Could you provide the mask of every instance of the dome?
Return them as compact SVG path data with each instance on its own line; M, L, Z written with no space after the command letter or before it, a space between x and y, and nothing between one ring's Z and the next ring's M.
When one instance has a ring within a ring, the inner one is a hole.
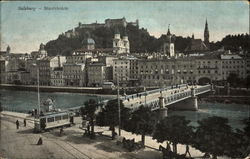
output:
M40 45L40 50L44 50L45 46L42 42Z
M88 38L87 40L87 44L95 44L95 42L92 38Z

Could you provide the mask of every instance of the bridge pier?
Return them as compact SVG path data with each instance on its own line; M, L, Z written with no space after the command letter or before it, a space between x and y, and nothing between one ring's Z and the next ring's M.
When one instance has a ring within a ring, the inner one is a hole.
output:
M190 107L189 110L197 111L198 109L198 107L197 96L193 96L195 97L192 97L188 100L190 100L188 104L189 104Z
M193 88L191 88L191 97L182 101L180 101L177 103L172 104L168 106L169 109L180 110L187 110L196 111L198 110L198 106L197 97L195 94L195 89Z
M215 87L214 89L214 84L212 82L211 87L211 94L214 95L216 91Z
M168 111L167 107L165 107L164 99L161 95L161 97L159 97L159 103L160 109L158 110L159 114L159 120L161 120L165 118L166 116L167 118Z
M198 105L197 96L195 96L184 100L177 103L172 104L168 106L169 109L178 110L184 110L197 111L198 109Z
M227 83L226 88L226 92L228 96L229 96L231 92L230 87L230 83Z

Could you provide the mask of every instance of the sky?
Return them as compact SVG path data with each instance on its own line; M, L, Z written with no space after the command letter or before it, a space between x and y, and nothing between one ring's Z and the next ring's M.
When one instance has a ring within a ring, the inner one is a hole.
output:
M220 40L225 36L229 34L236 34L249 33L249 3L246 1L163 1L87 1L56 1L52 2L46 1L22 1L6 2L0 2L1 17L0 30L1 32L0 37L1 45L0 50L4 51L9 44L12 53L29 53L38 50L40 43L46 43L51 40L55 40L60 34L76 27L79 22L84 23L91 23L95 22L104 23L105 19L120 18L125 17L127 21L134 21L138 18L140 27L146 28L151 35L158 37L163 34L166 34L169 23L171 32L176 35L186 37L194 34L195 38L199 38L203 39L204 30L206 18L207 18L210 35L210 41L216 41ZM64 10L45 10L44 7L62 7L67 8ZM36 10L20 10L25 7L34 8Z

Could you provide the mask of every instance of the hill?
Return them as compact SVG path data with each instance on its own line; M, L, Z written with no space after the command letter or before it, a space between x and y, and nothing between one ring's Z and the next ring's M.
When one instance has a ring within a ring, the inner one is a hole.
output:
M57 39L48 42L45 46L45 48L50 56L57 55L70 55L71 52L76 49L83 48L86 40L90 35L94 39L96 44L95 48L112 48L112 42L116 28L112 27L109 28L105 27L100 27L95 29L83 28L76 30L79 34L78 36L69 38L63 35L59 35ZM127 33L129 38L130 44L130 53L141 52L157 52L161 51L162 46L166 38L166 35L162 35L160 38L156 38L148 33L147 29L139 28L136 26L128 24L126 28L122 27L118 27L119 33L120 31L121 36L125 35L125 31ZM217 50L223 46L227 49L234 51L239 50L240 45L243 50L247 50L250 52L249 44L250 42L250 38L249 34L243 34L239 35L229 35L222 39L222 40L215 43L210 43L211 50ZM191 38L189 37L175 36L175 48L176 52L183 52L190 42Z

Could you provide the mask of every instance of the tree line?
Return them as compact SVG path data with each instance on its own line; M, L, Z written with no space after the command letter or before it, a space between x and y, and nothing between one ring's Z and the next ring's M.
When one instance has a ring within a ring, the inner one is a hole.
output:
M179 144L186 145L186 151L185 156L189 151L189 145L199 150L207 155L212 155L213 158L217 158L217 156L227 156L233 158L243 158L250 154L250 118L246 119L242 122L245 126L243 130L238 129L234 130L229 124L226 118L214 116L203 119L198 122L198 126L194 127L190 125L190 121L181 116L168 116L163 119L159 119L157 112L152 112L150 108L142 106L139 109L132 112L127 108L126 109L120 100L121 112L121 127L125 130L141 136L141 143L145 145L145 135L150 135L151 136L160 143L166 142L167 146L166 149L176 154L178 153L177 146ZM111 136L114 140L116 135L115 128L118 124L118 100L109 100L106 105L100 105L95 100L91 99L84 103L85 107L81 107L81 114L83 118L88 120L90 124L89 134L90 138L95 138L94 125L103 126L109 126L111 131ZM170 144L173 146L171 150ZM173 157L169 156L167 157L171 158Z

